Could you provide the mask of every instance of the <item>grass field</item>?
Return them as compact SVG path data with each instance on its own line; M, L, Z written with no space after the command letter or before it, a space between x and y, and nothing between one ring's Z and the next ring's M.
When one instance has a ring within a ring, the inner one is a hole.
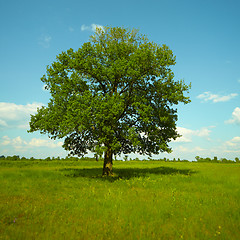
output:
M76 161L0 161L0 239L103 239L208 239L240 239L240 164L195 163L179 162L135 161L124 162L114 161L114 167L115 177L101 178L102 168L102 162Z

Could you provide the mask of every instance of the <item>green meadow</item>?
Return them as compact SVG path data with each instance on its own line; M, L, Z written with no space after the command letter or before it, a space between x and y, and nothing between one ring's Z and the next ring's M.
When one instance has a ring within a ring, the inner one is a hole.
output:
M114 177L101 177L102 171L102 162L88 161L66 161L62 160L54 161L14 161L0 160L0 239L84 239L176 239L239 239L240 233L240 163L212 163L141 161L114 161Z

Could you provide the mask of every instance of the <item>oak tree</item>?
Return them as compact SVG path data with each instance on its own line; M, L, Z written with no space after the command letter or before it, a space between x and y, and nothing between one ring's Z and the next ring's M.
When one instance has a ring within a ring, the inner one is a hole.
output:
M146 155L157 154L161 152L171 152L169 142L180 136L176 130L177 112L176 105L181 102L186 103L190 102L189 98L183 94L189 90L190 86L185 84L182 80L175 80L171 66L175 65L175 57L167 45L159 45L148 40L146 36L140 34L137 30L120 27L106 27L97 29L88 42L84 43L77 51L71 49L58 55L55 62L48 66L46 74L41 79L51 95L48 105L38 109L37 113L31 116L29 132L39 131L53 139L64 139L63 147L73 155L83 156L89 151L95 152L104 151L103 175L112 175L112 166L113 154L127 154L132 152Z

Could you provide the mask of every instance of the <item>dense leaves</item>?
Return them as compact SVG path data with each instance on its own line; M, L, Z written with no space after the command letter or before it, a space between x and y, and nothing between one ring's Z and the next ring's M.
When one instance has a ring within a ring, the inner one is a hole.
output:
M47 67L47 73L41 79L46 85L51 94L49 105L38 110L37 114L31 116L30 127L30 132L40 130L41 133L47 133L52 139L61 138L65 139L63 147L72 154L83 155L89 150L93 151L97 148L110 149L112 154L136 152L143 154L156 154L162 151L170 152L171 150L168 144L172 139L176 139L179 135L176 130L177 112L175 108L179 102L187 103L191 101L183 93L188 91L189 87L181 81L175 81L171 66L175 65L175 57L170 49L165 45L160 46L155 43L149 42L147 38L136 31L118 27L114 28L107 27L103 29L97 29L96 33L91 37L89 42L85 43L76 51L71 49L58 55L56 60L52 65Z

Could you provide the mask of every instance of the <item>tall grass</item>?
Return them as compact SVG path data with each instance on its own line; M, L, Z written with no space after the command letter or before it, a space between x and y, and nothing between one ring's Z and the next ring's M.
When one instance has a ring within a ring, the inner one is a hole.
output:
M166 162L145 161L141 162L114 162L115 177L105 178L101 177L102 169L102 162L51 161L47 162L41 161L28 161L14 162L0 161L0 239L239 239L240 233L240 164L230 164Z

